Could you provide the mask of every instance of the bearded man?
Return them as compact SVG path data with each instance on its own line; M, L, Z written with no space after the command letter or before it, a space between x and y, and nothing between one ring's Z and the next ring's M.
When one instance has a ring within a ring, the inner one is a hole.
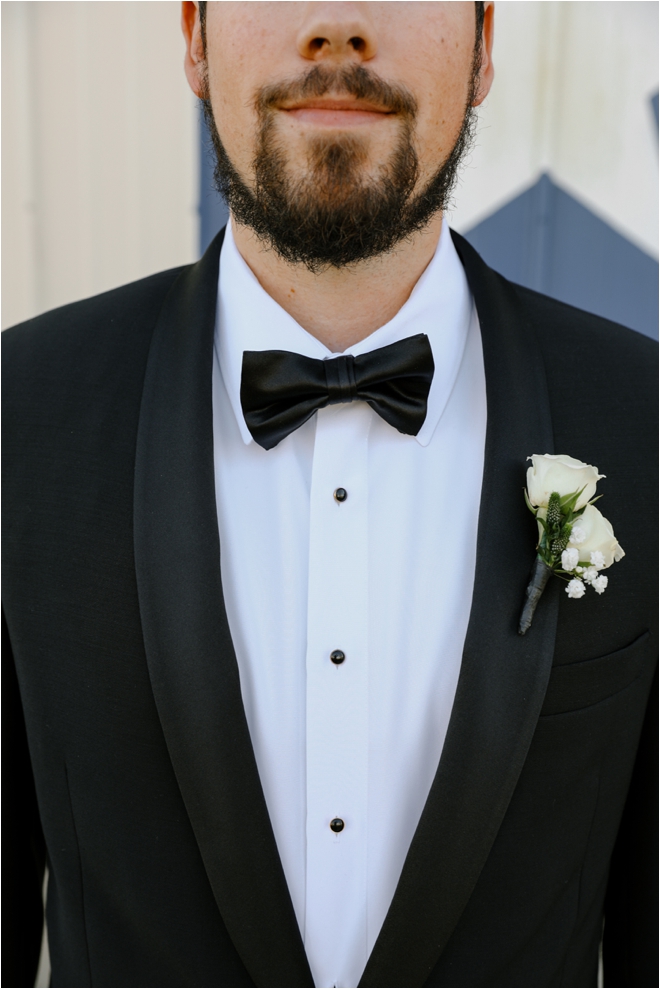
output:
M49 869L47 916L54 986L595 986L602 938L606 985L655 986L650 856L652 722L646 716L656 639L650 528L655 522L652 344L647 338L509 283L491 270L443 219L454 180L492 77L492 3L225 3L183 3L186 74L207 115L231 220L198 262L35 318L5 334L5 593L10 743L9 854L13 954L5 984L32 986L41 930L40 886L45 859ZM533 621L518 623L536 551ZM591 503L599 476L597 468L613 530ZM525 468L532 455L528 507L524 500ZM621 555L609 582L601 570Z

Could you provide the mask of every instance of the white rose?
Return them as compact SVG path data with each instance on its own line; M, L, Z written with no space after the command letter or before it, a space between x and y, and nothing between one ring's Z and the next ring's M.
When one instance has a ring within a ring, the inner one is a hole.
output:
M581 527L585 533L585 538L579 547L580 562L595 565L596 560L600 565L596 569L602 569L611 566L613 562L618 562L625 554L615 537L610 523L594 505L588 505L579 520Z
M546 454L529 457L533 465L527 470L527 488L529 500L533 506L547 507L551 493L556 492L562 497L584 488L575 509L583 508L595 495L597 483L604 475L600 475L595 467L584 463L566 455L550 455Z

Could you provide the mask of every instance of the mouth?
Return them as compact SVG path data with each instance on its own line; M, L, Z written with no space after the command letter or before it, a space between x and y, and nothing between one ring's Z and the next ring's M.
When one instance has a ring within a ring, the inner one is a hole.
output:
M353 99L317 98L298 102L290 106L280 106L280 110L296 121L319 127L342 129L378 123L396 114L389 110L366 101Z

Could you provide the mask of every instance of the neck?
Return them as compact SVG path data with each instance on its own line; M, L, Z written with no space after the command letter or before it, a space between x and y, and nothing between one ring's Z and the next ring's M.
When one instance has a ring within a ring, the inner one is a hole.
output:
M273 250L265 247L248 227L233 222L234 239L240 253L266 292L308 332L333 352L341 352L364 339L395 316L407 300L419 278L433 257L441 233L442 218L440 214L433 218L427 227L399 245L391 253L342 269L331 268L314 274L303 265L292 265L279 258Z

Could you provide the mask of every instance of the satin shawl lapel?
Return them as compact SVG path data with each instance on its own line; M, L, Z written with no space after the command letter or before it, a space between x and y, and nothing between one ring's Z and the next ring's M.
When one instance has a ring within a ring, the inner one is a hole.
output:
M360 987L424 986L471 895L505 813L523 765L542 704L553 657L558 600L558 581L550 581L530 630L524 638L517 635L517 623L536 543L536 526L524 503L525 459L533 453L553 453L553 437L544 367L532 326L524 324L514 289L488 268L462 238L453 235L476 303L482 332L487 394L487 430L484 474L479 518L475 586L456 697L439 767L404 866L391 906L360 983Z
M199 263L184 271L170 291L155 329L146 372L137 443L134 514L136 566L142 623L149 670L160 719L177 779L223 921L255 985L265 987L314 986L269 820L244 713L237 665L224 608L214 484L212 413L212 358L221 234Z

